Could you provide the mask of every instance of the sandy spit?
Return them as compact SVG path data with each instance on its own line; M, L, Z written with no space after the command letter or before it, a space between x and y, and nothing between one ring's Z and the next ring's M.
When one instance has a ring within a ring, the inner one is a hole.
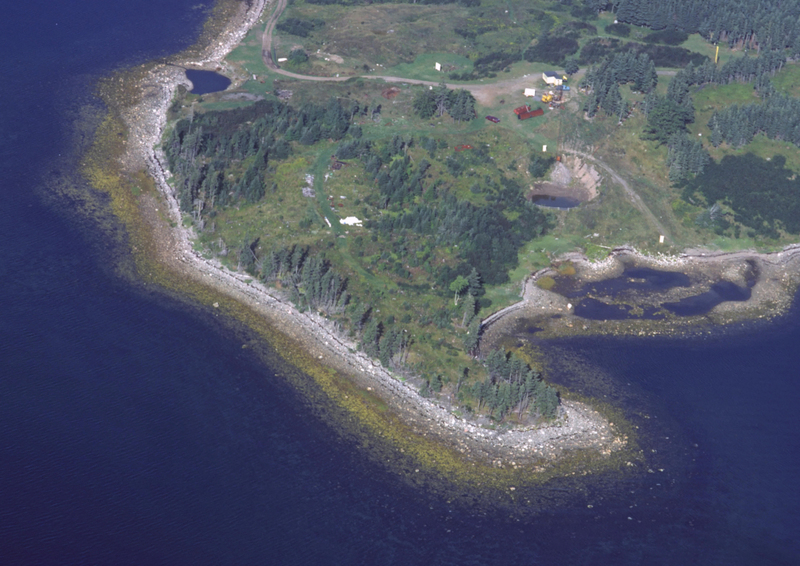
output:
M183 228L177 200L167 180L170 176L160 145L168 108L179 85L191 87L181 67L213 69L226 66L223 59L256 23L266 5L266 0L254 0L249 7L243 5L242 10L217 39L211 42L197 58L154 67L140 82L141 100L121 113L128 130L127 152L122 159L122 167L129 172L145 169L153 177L168 207L168 218L177 227L171 228L159 219L158 202L142 203L143 215L153 223L161 261L245 304L268 319L322 363L347 375L357 384L379 395L420 434L433 436L470 457L494 465L549 460L572 449L595 450L606 455L621 448L627 443L598 412L584 404L567 400L563 403L560 416L555 424L525 429L500 431L490 430L455 416L442 406L420 396L414 388L381 366L379 362L358 351L356 344L340 334L329 320L315 313L300 313L278 292L252 280L249 275L233 272L195 252L192 245L195 236L191 229Z

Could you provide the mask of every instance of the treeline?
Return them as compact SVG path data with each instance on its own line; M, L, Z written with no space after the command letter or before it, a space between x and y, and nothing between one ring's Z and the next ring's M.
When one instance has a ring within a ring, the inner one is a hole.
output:
M690 82L692 75L692 68L690 64L686 69L679 71L669 83L666 96L658 96L653 92L644 99L644 110L648 120L642 138L657 141L668 146L668 151L666 164L669 169L669 178L674 184L702 173L710 158L700 142L688 137L686 126L695 120L695 109L690 93Z
M418 116L422 119L428 119L434 117L440 117L447 113L455 122L470 121L476 117L475 104L476 100L470 92L464 89L450 90L443 81L437 87L420 91L414 98L413 107Z
M392 367L401 368L405 365L411 344L411 338L406 330L395 327L393 320L384 322L378 319L372 307L367 304L355 304L350 312L351 327L358 337L360 348L371 357L378 358L384 366L388 368Z
M800 120L800 107L787 97L769 96L775 90L769 79L785 65L785 56L776 52L766 52L756 58L744 57L731 60L719 68L708 62L696 67L691 64L677 73L671 80L665 97L652 96L645 100L645 109L648 119L644 138L666 143L669 147L667 162L671 182L675 183L701 175L710 159L699 140L690 140L686 133L686 125L694 121L695 111L690 93L691 87L712 84L724 85L734 82L752 82L767 99L766 104L754 104L741 107L735 105L713 114L709 124L712 132L710 141L715 147L725 141L737 147L750 142L755 134L762 132L774 139L791 139L796 125ZM800 142L800 132L793 138Z
M766 84L786 64L786 58L781 52L765 52L756 57L743 56L739 58L733 58L719 68L709 60L697 66L691 64L677 73L673 80L677 79L686 86L712 84L723 85L735 82L744 83L754 82L757 88Z
M668 0L657 2L646 0L584 0L584 4L593 11L614 10L618 21L646 27L656 30L671 28L690 33L700 33L709 43L723 42L731 46L738 44L763 50L776 50L791 49L793 56L800 54L800 0L777 2L770 0Z
M656 67L666 67L681 68L690 63L697 65L709 60L706 56L681 47L654 44L650 43L626 42L612 38L594 38L585 43L577 58L578 63L585 65L596 63L602 59L618 53L630 51L637 54L646 53L653 61Z
M689 138L685 132L680 132L672 135L667 142L668 152L666 165L669 169L669 178L672 183L676 183L703 173L706 166L710 160L710 156L700 141Z
M431 164L423 158L416 166L412 165L410 158L405 152L414 142L413 138L406 138L395 134L388 143L378 144L368 140L356 140L344 142L337 147L335 154L340 159L349 159L358 157L364 164L366 173L373 176L373 180L377 186L380 197L376 204L378 208L386 209L391 205L411 201L424 191L423 179Z
M264 258L256 258L254 252L254 263L260 267L259 277L265 282L279 281L284 289L288 289L291 300L301 310L311 309L329 314L338 314L344 311L351 297L347 291L347 280L333 269L329 261L319 255L310 255L308 247L294 246L270 250Z
M301 312L308 309L334 315L348 311L352 329L358 339L359 347L369 355L379 359L385 367L401 367L407 360L411 340L406 330L394 327L393 321L387 322L379 320L370 306L353 299L347 290L348 281L334 269L329 261L319 254L312 254L308 247L292 246L270 250L264 258L257 258L253 251L253 264L263 282L280 282L282 288L288 291L290 300ZM251 252L256 247L251 245Z
M800 100L789 96L774 94L765 98L763 103L755 103L741 106L734 105L714 113L708 123L711 132L711 143L717 148L723 141L736 148L750 143L757 134L762 134L770 139L786 141L800 147Z
M583 108L591 118L601 109L607 114L618 116L620 120L626 116L629 110L629 104L622 98L619 88L621 84L632 83L635 90L647 93L651 92L657 84L658 79L653 61L645 54L636 55L631 52L617 53L613 58L604 59L598 66L590 68L579 85L588 90L588 95Z
M271 161L286 159L292 151L290 142L297 141L304 145L311 145L324 138L341 139L350 131L350 123L355 113L368 111L353 102L346 107L332 97L326 106L307 103L297 109L289 105L274 101L260 101L244 109L206 112L178 122L164 143L164 148L170 169L177 179L176 190L181 210L192 214L197 222L216 208L238 201L256 202L264 196L267 189L265 180ZM354 127L353 134L360 134L360 128Z
M559 398L557 391L551 386L542 381L540 373L530 367L516 355L507 353L503 350L495 350L488 355L484 362L488 372L486 380L473 384L471 393L477 403L477 412L487 408L491 417L500 420L512 412L520 417L525 413L548 420L556 418L558 414Z

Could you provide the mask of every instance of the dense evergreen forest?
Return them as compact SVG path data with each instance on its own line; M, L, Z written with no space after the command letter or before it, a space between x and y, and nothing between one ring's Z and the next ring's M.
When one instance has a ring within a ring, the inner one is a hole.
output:
M584 109L589 117L594 117L601 108L608 115L618 115L620 120L629 114L629 104L620 95L619 84L633 83L632 88L637 91L648 93L654 89L658 81L655 65L648 55L644 53L637 56L632 52L624 52L602 60L599 65L589 69L581 82L581 86L587 89L588 95L584 105Z
M793 234L800 234L800 182L793 171L785 168L785 157L777 156L768 161L751 154L741 156L726 156L718 163L709 164L702 175L689 182L684 190L684 198L690 201L695 198L703 198L708 205L720 202L729 206L733 211L735 220L751 229L751 237L757 234L777 239L779 228Z
M766 51L789 49L794 57L800 53L800 1L794 0L779 2L772 0L669 0L658 2L647 0L585 0L585 6L594 11L613 10L618 21L650 28L654 30L675 29L690 33L698 33L711 43L724 42L731 46L738 45Z
M791 97L774 94L766 97L763 103L755 103L741 106L733 105L713 114L708 124L712 132L711 142L714 146L718 146L723 142L737 148L750 143L757 134L762 134L771 139L786 141L800 147L800 100Z
M219 251L230 265L282 289L299 309L324 313L358 341L360 349L395 371L423 376L423 395L437 395L445 385L450 396L469 409L487 412L494 420L555 418L559 396L530 366L505 353L492 353L482 371L457 371L457 381L446 371L434 371L410 362L416 335L437 349L451 340L473 359L482 358L478 312L485 285L508 281L508 271L516 266L521 245L552 227L551 218L525 198L523 186L496 166L483 146L456 153L442 140L396 135L378 140L365 137L356 121L378 116L381 108L333 97L325 104L304 103L298 107L268 99L239 109L194 113L176 122L163 143L180 207L200 233L214 233L218 215L229 208L258 207L260 203L282 197L273 179L282 163L297 162L298 156L332 147L332 163L362 172L366 184L372 187L363 201L379 214L365 223L370 239L353 235L352 248L368 269L380 270L382 278L396 282L410 298L440 307L422 309L417 317L386 315L385 290L368 284L341 261L330 244L277 243L252 232L242 242L229 242ZM448 115L455 122L475 119L474 99L466 90L453 91L443 85L433 90L421 90L414 104L419 115ZM324 226L318 200L308 187L306 217L287 219L301 231L318 230ZM475 180L469 194L477 197L474 202L459 196L449 187L477 166L494 173ZM442 337L432 344L431 333ZM405 311L414 310L406 300ZM362 279L354 287L353 276Z
M648 119L644 137L668 145L667 165L671 182L685 185L684 198L692 202L699 198L722 219L718 202L729 206L736 221L749 228L749 235L779 238L779 229L791 233L799 232L797 188L793 173L784 168L785 158L777 156L770 161L752 155L724 157L719 163L713 163L699 140L687 138L686 127L696 119L691 92L707 85L752 84L760 100L749 104L729 106L714 112L708 123L711 134L709 141L715 148L725 144L737 148L747 145L759 134L800 146L800 102L795 98L777 93L771 81L789 59L800 58L800 1L777 2L761 0L674 0L655 3L642 0L586 0L585 5L595 11L613 10L619 23L607 31L626 38L631 30L626 24L645 26L682 40L685 33L699 33L708 41L743 48L744 54L719 66L707 60L699 64L689 63L671 79L666 96L648 95L642 107ZM626 102L619 96L617 84L631 81L631 62L617 55L612 59L609 55L587 73L584 83L591 89L586 109L590 116L599 110L623 118L628 110ZM758 57L748 56L747 50L757 50ZM717 228L730 224L725 220L716 224ZM647 92L637 84L635 89Z
M369 111L354 103L346 108L336 99L331 99L326 107L310 103L305 104L296 110L292 106L273 101L261 101L245 108L223 112L209 112L181 120L176 124L164 146L170 169L178 178L177 194L182 211L193 214L195 221L202 221L217 208L242 200L252 203L262 198L266 192L264 176L272 160L286 159L292 152L291 142L309 146L325 138L340 140L349 132L351 119L355 113Z

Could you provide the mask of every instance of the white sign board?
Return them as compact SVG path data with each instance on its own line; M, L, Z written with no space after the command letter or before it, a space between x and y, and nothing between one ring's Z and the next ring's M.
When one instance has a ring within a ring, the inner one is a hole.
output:
M435 70L437 71L441 71L442 69L441 64L437 62L435 62Z

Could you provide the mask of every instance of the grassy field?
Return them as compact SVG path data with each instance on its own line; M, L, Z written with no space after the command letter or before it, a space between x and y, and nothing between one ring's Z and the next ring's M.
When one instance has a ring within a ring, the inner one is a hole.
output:
M708 139L711 133L708 124L713 112L734 104L743 105L761 102L752 84L734 83L722 86L708 86L693 94L696 111L696 121L688 127L692 135ZM740 155L750 152L765 159L778 155L786 156L786 167L800 173L800 150L791 143L768 139L762 135L757 135L751 144L735 149L724 144L716 148L707 143L706 148L716 161L727 155ZM789 64L772 80L778 90L792 96L800 95L800 67L796 64Z
M291 49L301 47L311 54L322 53L323 57L316 57L318 63L332 73L358 70L363 73L363 64L375 69L391 67L401 63L411 63L419 55L425 53L464 53L463 41L454 33L453 29L463 23L469 14L467 9L457 4L434 6L406 4L385 4L348 7L333 5L321 6L299 2L292 3L281 18L317 19L324 20L326 24L304 38L287 34L277 33L274 46L279 57L287 56Z
M411 63L401 63L385 69L380 69L380 74L405 77L422 80L434 81L438 82L443 80L450 82L446 72L436 71L435 63L440 63L446 69L456 72L462 72L471 70L473 65L471 60L464 56L455 53L437 52L418 55Z

